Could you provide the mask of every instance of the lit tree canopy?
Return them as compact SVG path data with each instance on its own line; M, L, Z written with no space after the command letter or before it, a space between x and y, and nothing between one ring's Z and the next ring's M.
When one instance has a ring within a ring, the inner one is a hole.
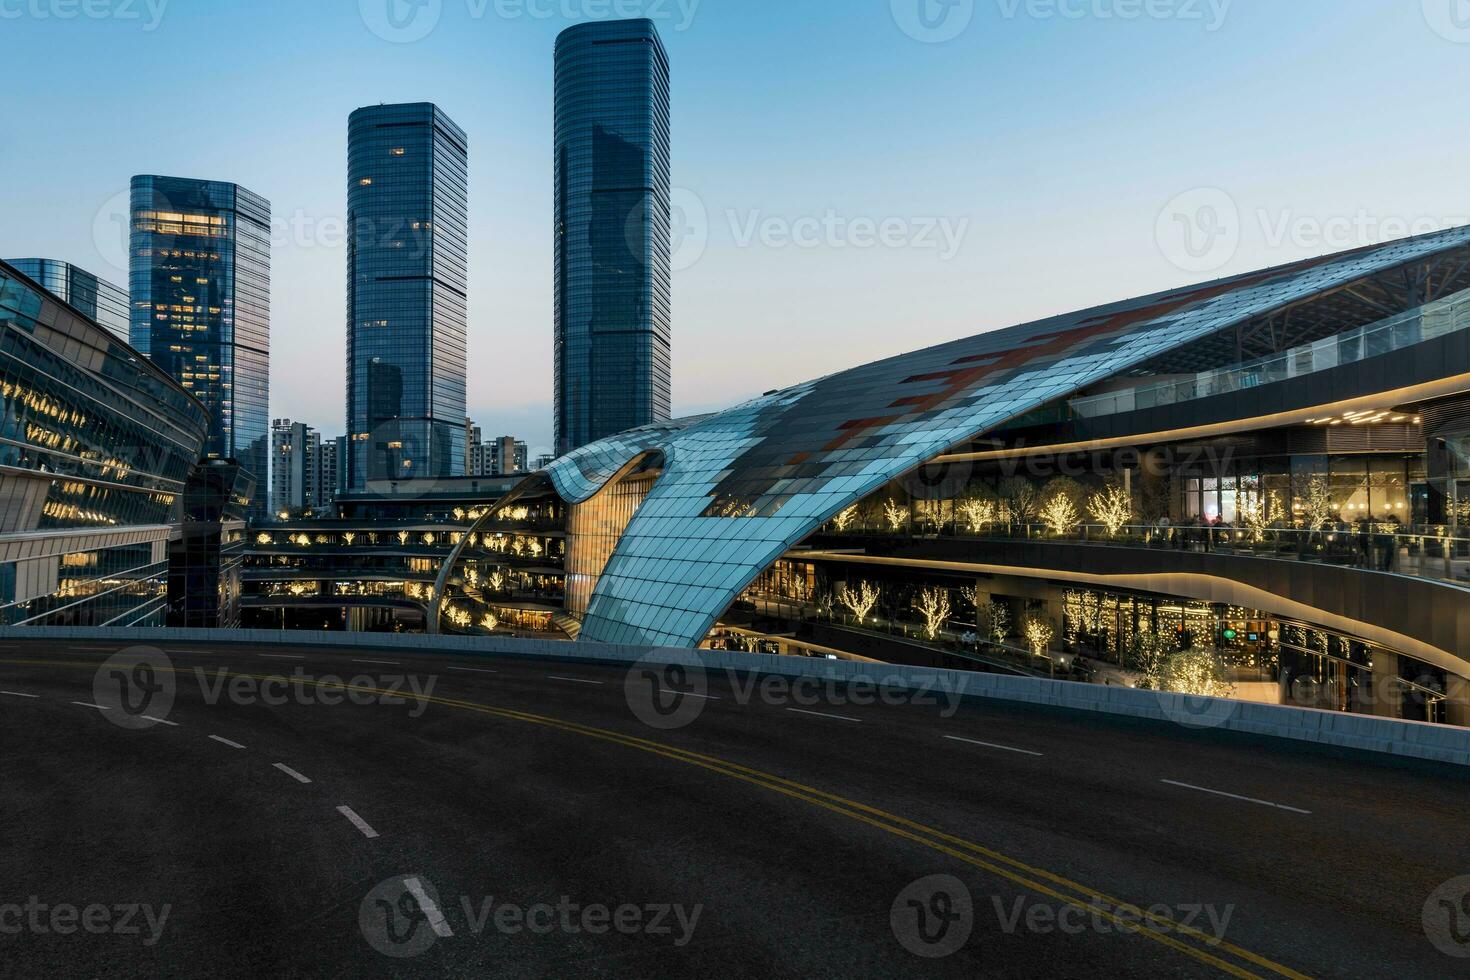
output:
M915 602L915 606L925 619L925 634L928 639L934 640L951 612L948 590L942 589L924 589Z
M838 590L837 597L839 603L846 607L857 617L859 624L863 624L881 596L879 588L867 582L860 582L855 590L844 585Z

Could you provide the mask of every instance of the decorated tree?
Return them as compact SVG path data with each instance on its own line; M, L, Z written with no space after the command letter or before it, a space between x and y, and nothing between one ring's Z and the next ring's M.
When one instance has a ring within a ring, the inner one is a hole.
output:
M1088 508L1093 519L1106 528L1110 537L1116 537L1119 531L1128 524L1132 517L1132 504L1129 493L1121 486L1110 486L1101 492L1092 495L1089 501Z
M937 637L940 630L949 617L951 610L948 590L925 588L915 602L915 607L925 619L925 637L932 641Z
M901 530L908 521L908 510L890 498L884 505L884 516L891 530L896 531Z
M997 644L1002 643L1010 634L1010 611L1008 606L1000 602L992 601L986 604L981 620L987 635Z
M855 589L851 589L845 584L838 589L837 601L849 609L856 617L861 626L879 600L881 593L879 588L867 582L860 582Z
M1041 520L1056 536L1064 536L1072 532L1078 522L1078 513L1070 497L1059 493L1048 501L1039 514Z
M1054 635L1054 631L1051 625L1044 619L1033 616L1026 620L1023 629L1023 634L1034 655L1040 657L1045 655Z
M1160 690L1197 696L1228 697L1234 693L1235 688L1228 678L1226 670L1219 657L1212 652L1200 650L1192 650L1175 653L1163 664L1158 686Z
M1304 489L1303 508L1303 518L1308 531L1318 531L1332 523L1334 510L1330 486L1325 476L1315 475L1309 478Z
M995 522L997 509L994 501L975 498L969 498L959 502L957 508L962 523L971 533L977 533L987 526Z
M1279 508L1269 493L1261 490L1242 493L1242 501L1239 510L1240 522L1250 533L1252 541L1258 543L1265 540L1266 532L1280 517Z

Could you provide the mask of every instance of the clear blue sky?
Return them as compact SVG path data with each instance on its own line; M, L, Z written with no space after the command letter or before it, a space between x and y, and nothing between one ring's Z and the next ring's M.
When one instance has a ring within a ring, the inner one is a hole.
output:
M675 412L689 414L892 353L1082 306L1403 234L1470 220L1470 133L1463 124L1463 94L1470 89L1470 30L1450 17L1455 0L953 0L699 0L604 0L428 0L405 30L434 29L411 43L381 38L385 0L167 0L153 30L149 0L0 0L0 83L6 96L0 148L0 255L55 255L125 283L112 215L133 173L154 172L237 181L270 198L280 230L273 252L272 413L343 431L345 122L353 107L377 102L434 100L469 132L471 185L470 411L489 433L512 432L544 447L551 436L551 50L556 33L580 17L620 9L654 13L672 58L674 184L685 222L675 286ZM1183 250L1179 208L1201 236L1234 222L1233 232ZM922 1L943 40L930 43L914 14Z

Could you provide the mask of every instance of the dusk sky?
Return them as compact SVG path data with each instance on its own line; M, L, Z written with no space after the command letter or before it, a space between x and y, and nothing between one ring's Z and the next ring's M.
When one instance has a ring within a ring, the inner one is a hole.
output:
M656 21L672 61L675 226L674 414L702 412L868 360L1087 305L1470 221L1469 142L1460 111L1470 80L1470 18L1455 0L904 0L375 0L0 0L0 81L8 95L0 139L0 255L61 257L126 286L124 214L130 175L152 173L237 181L273 203L272 415L308 422L330 437L343 431L346 121L354 107L380 102L435 101L468 132L470 143L470 412L487 434L514 433L542 452L551 440L552 234L552 46L557 32L590 16L645 13Z

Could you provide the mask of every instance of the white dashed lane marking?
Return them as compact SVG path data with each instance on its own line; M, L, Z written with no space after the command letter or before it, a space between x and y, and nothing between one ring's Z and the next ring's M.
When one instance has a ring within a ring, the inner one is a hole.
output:
M498 671L489 669L479 668L459 667L451 666L446 669L458 671L467 672L489 673L491 674L498 673Z
M380 835L348 806L343 805L336 808L344 816L366 837L370 839L376 838Z
M32 694L12 691L0 691L0 695L5 695L33 699L39 699L40 696Z
M453 932L442 913L434 902L426 893L420 880L416 878L405 878L404 885L418 903L425 915L429 924L436 935L442 938L453 937Z
M219 736L211 734L207 738L236 749L243 749L246 747L241 744Z
M282 763L275 763L274 767L295 779L302 784L310 784L312 780L288 766Z
M72 704L74 705L92 708L105 711L111 709L107 706L87 702L73 701Z
M1042 756L1044 753L1023 749L955 736L948 735L944 738L961 742L1004 751L1034 756Z
M592 680L554 675L547 675L549 679L553 679L570 682L593 685L600 685L604 682L600 681Z
M799 713L826 718L851 722L861 722L861 719L845 716L825 713L797 708L787 708L786 710Z
M353 658L353 662L359 663L381 665L399 666L401 664L395 661L391 661L368 659Z
M178 723L164 718L148 715L143 715L142 718L149 721L173 727L180 727Z
M1311 811L1264 800L1212 789L1167 779L1163 779L1161 782L1170 785L1237 800L1270 807L1305 815L1309 815Z
M304 660L306 657L299 655L260 654L259 656L264 658L275 659Z

